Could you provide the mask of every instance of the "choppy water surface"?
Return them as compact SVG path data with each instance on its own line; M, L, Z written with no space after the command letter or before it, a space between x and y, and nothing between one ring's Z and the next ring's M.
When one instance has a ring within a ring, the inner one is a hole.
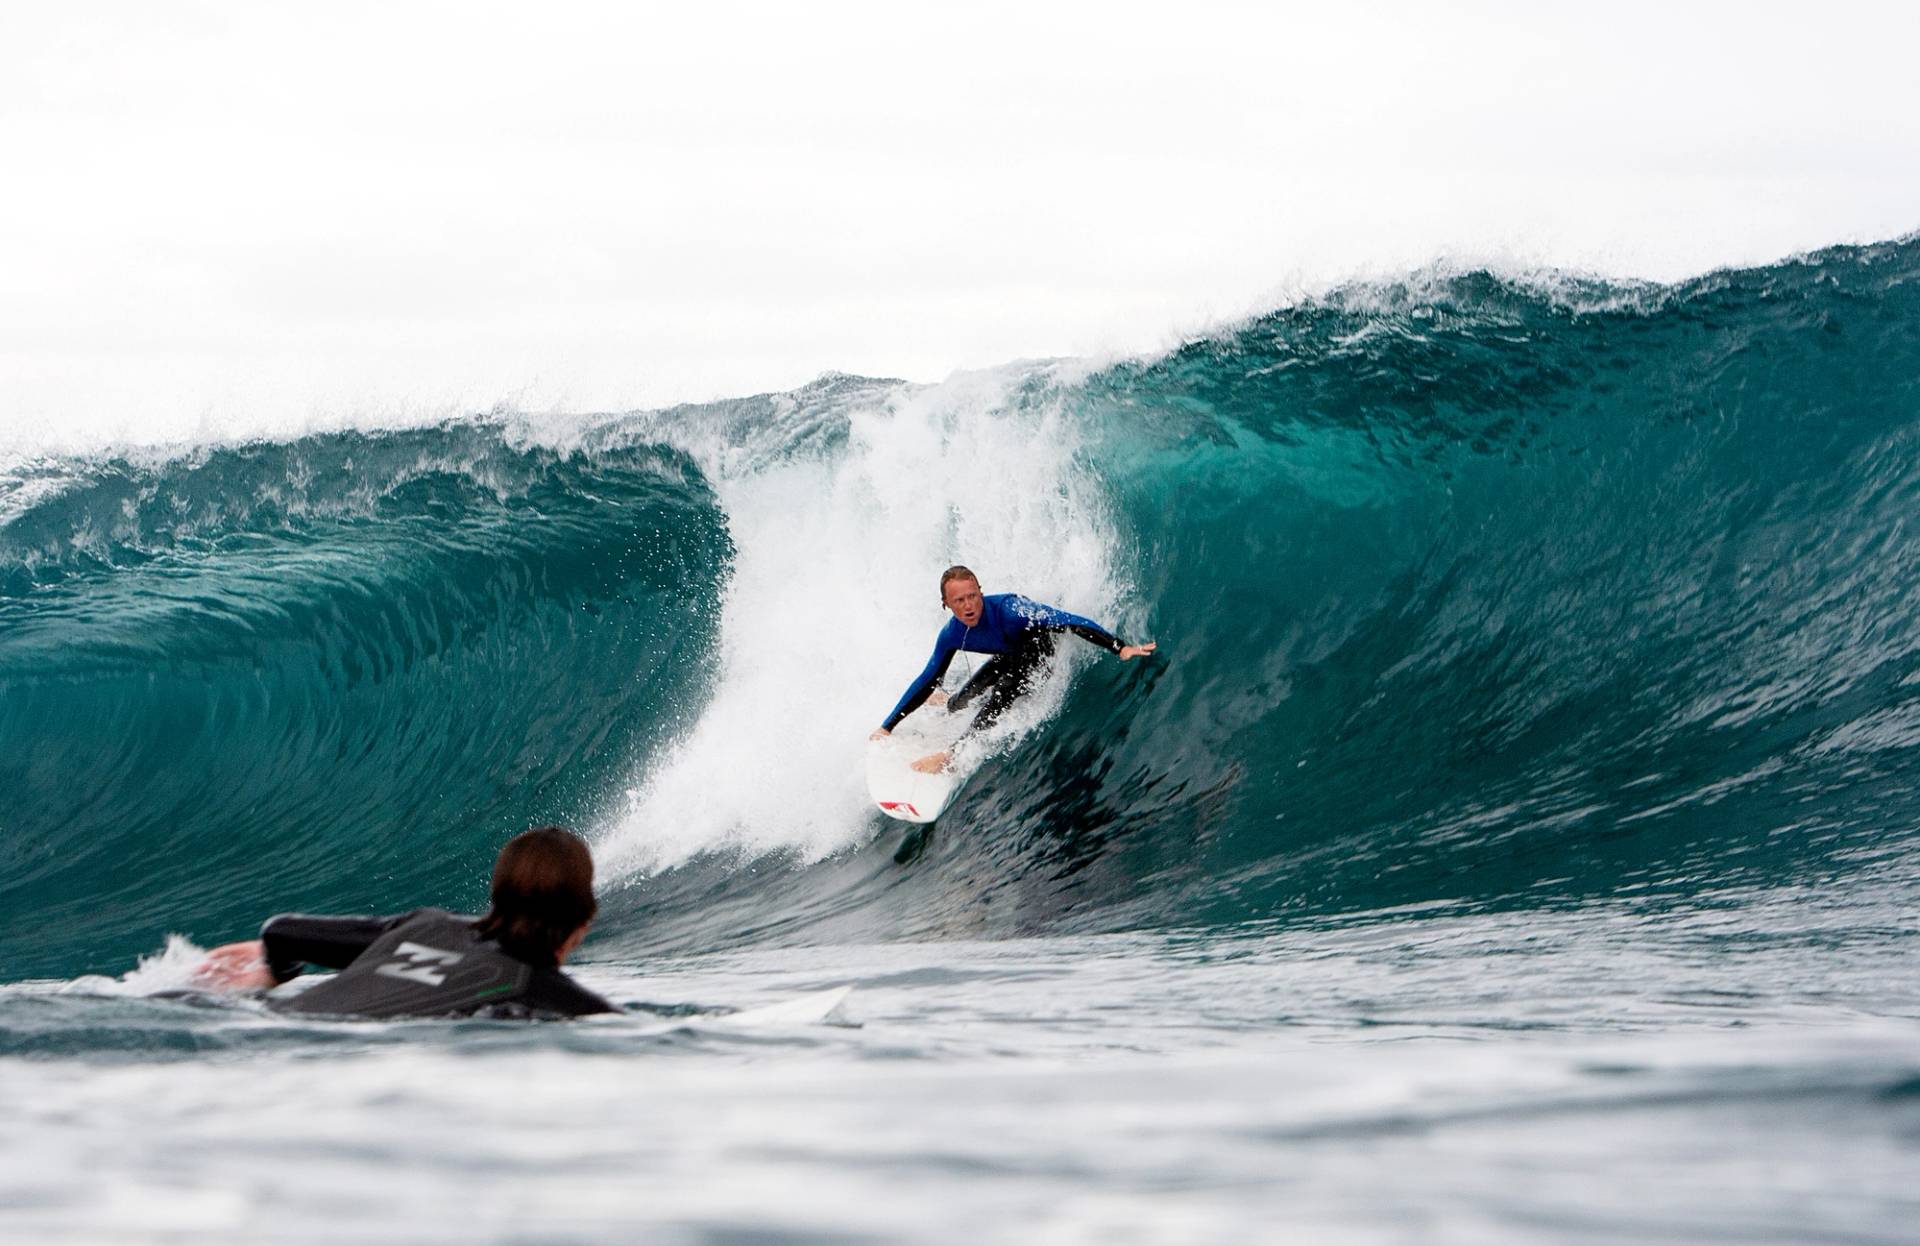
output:
M1332 292L1156 358L1103 367L1031 362L930 387L834 375L796 392L654 412L452 423L0 462L0 1232L27 1240L1275 1240L1912 1240L1920 1149L1920 243L1906 240L1653 288L1542 275L1434 272ZM593 838L605 894L580 973L633 1011L580 1025L298 1023L242 1004L174 999L191 947L246 935L270 912L481 907L491 854L510 833L553 820ZM931 583L956 558L986 579L1161 641L1159 658L1124 665L1075 651L984 750L934 833L907 838L866 806L860 744L918 666L941 618ZM844 984L854 993L827 1018L751 1011Z
M853 1240L1268 1241L1289 1228L1314 1241L1911 1240L1920 1121L1920 984L1889 938L1911 915L1882 888L1840 904L1803 894L1731 895L1682 909L1617 902L1557 913L1375 913L1319 927L756 950L584 969L584 978L637 1011L581 1025L292 1023L251 1009L6 988L1 1197L22 1240L526 1240ZM825 1023L733 1023L728 1013L847 984L856 990Z

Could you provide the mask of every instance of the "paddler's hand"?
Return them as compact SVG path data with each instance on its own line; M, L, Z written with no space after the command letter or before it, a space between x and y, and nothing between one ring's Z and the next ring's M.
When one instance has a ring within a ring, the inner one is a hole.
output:
M266 962L263 943L257 940L225 945L209 950L205 960L191 972L193 985L206 990L229 991L262 990L278 985Z
M890 731L885 728L880 728L872 732L869 737L869 741L879 741L890 737Z
M1148 642L1142 645L1122 646L1118 655L1123 661L1131 658L1149 656L1157 649L1157 642Z
M933 691L928 698L927 703L933 706L938 707L946 705L949 699L949 695L944 691Z
M946 769L953 755L949 750L928 755L912 762L909 767L916 772L931 774L936 774Z

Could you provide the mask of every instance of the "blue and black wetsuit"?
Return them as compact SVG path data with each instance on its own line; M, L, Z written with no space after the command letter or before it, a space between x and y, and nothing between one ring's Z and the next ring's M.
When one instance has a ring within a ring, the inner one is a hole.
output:
M966 731L979 730L997 719L1016 698L1028 690L1041 664L1052 654L1056 634L1069 631L1112 653L1119 654L1123 642L1091 620L1011 593L985 596L980 621L969 629L956 617L949 620L938 636L931 659L881 725L888 732L927 700L945 674L955 655L962 651L993 655L946 704L950 711L961 711L985 691L987 699Z

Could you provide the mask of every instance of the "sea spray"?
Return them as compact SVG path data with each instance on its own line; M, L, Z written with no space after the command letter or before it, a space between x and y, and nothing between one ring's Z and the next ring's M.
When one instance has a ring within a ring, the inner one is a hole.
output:
M737 554L728 573L710 702L689 737L653 764L628 811L601 839L601 857L615 874L674 865L701 851L751 856L786 849L812 859L862 841L873 829L861 771L862 743L921 664L944 617L937 588L940 569L964 559L994 591L1018 591L1093 614L1108 614L1123 589L1114 574L1114 535L1096 482L1077 458L1078 431L1062 409L1063 392L1042 366L960 377L932 389L901 386L864 393L840 411L845 430L818 446L770 455L763 447L800 442L793 429L815 430L810 409L789 405L747 434L753 441L718 444L706 434L726 414L687 412L659 432L698 453L726 516ZM1058 705L1058 685L1039 704Z

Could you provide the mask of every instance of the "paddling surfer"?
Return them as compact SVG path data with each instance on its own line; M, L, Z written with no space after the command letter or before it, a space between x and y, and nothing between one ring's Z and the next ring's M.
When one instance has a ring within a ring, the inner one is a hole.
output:
M984 702L962 737L994 723L1018 697L1029 691L1044 662L1053 654L1056 635L1068 631L1125 660L1153 654L1156 642L1129 646L1092 620L1013 594L984 595L976 575L965 566L955 565L943 572L940 583L942 602L953 615L938 635L932 657L870 739L884 739L901 720L928 701L958 713L984 694ZM958 692L949 697L935 690L956 653L963 651L991 656ZM912 763L913 769L929 773L943 769L952 759L951 749L928 755Z
M493 1017L566 1017L616 1011L610 1002L574 982L559 967L584 938L596 912L591 853L582 838L559 827L541 827L520 834L503 847L493 869L490 912L477 919L427 907L388 917L279 915L264 923L261 939L215 947L195 973L195 986L213 990L266 990L286 982L308 965L341 970L336 976L272 1007L282 1012L370 1017L469 1015L483 1010Z

